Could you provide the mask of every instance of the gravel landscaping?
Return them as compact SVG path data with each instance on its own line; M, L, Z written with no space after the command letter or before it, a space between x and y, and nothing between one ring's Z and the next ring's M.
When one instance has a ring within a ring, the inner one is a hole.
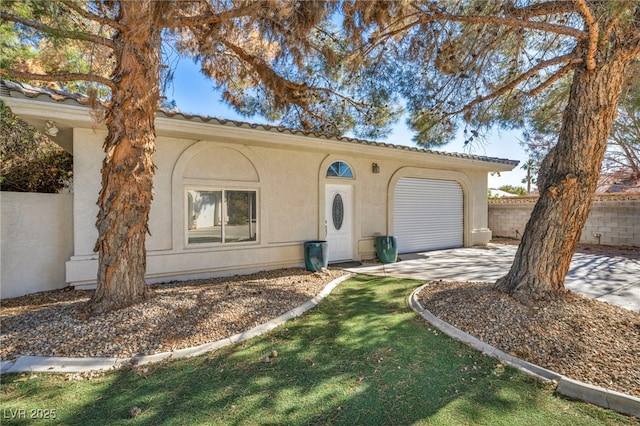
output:
M580 381L635 396L640 398L640 313L636 312L570 292L558 300L538 303L535 307L529 308L502 292L492 289L489 283L435 282L421 290L419 297L421 305L439 318L493 346L524 360Z
M329 282L346 273L340 270L327 270L321 273L310 273L302 269L286 269L241 276L154 285L155 297L141 304L92 318L82 319L76 309L87 301L92 292L64 289L0 301L0 317L2 324L0 339L0 359L5 360L25 355L76 357L126 357L151 354L190 347L219 340L264 323L302 304L318 294ZM635 312L569 292L559 300L543 303L533 308L527 308L503 293L492 290L489 283L436 282L424 288L420 295L422 305L440 318L494 346L525 360L580 381L640 397L640 314ZM623 250L612 255L626 255ZM640 251L633 249L631 257Z
M541 303L531 309L503 293L492 289L490 283L435 282L421 290L419 300L422 306L441 319L493 346L524 360L580 381L635 396L640 398L640 313L570 292L559 300ZM579 244L576 251L581 253L627 259L640 260L640 248ZM509 239L493 239L492 243L517 245L520 241Z
M282 269L243 276L168 283L154 286L155 297L138 305L83 320L77 309L88 300L92 292L67 289L39 293L0 301L0 318L2 325L0 336L0 356L2 360L14 359L21 355L72 357L115 357L126 358L137 355L146 355L190 347L217 341L262 324L300 305L319 294L329 282L346 273L340 270L326 270L321 273L311 273L301 269Z

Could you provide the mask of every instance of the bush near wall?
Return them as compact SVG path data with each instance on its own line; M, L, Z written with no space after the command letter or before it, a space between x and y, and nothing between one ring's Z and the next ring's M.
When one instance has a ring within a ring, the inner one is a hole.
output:
M599 194L594 197L589 216L583 230L580 241L581 243L620 246L631 246L640 247L640 193L632 194ZM492 231L493 237L503 237L520 239L536 202L537 202L538 196L528 196L526 197L514 197L489 200L489 227Z
M73 157L46 136L15 115L11 111L4 103L0 100L0 190L13 192L56 193L68 186L73 176Z

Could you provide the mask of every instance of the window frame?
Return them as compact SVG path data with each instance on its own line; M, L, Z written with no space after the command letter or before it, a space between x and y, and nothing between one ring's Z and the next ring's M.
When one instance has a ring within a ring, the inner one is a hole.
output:
M183 203L184 219L182 224L184 235L184 244L185 248L204 248L208 247L225 248L231 248L246 245L260 245L260 209L261 205L260 200L260 191L258 187L226 185L217 185L213 186L207 185L189 185L183 187ZM189 227L190 227L189 206L189 200L190 192L219 192L221 195L220 207L223 215L227 215L227 192L246 192L255 194L255 202L253 206L255 213L255 221L253 221L253 216L251 213L250 223L254 223L254 229L255 239L251 240L237 241L226 241L226 235L225 228L230 225L221 222L220 241L202 242L190 242Z
M331 161L325 172L325 178L332 179L355 179L355 174L350 164L345 161L341 160ZM338 164L338 166L343 165L346 167L350 174L350 176L340 175L339 174L335 175L330 175L329 173L332 168L334 164Z

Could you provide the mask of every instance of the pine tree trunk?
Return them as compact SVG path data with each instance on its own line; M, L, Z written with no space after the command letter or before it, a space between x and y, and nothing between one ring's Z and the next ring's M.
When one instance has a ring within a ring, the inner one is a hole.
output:
M157 2L120 2L119 20L124 28L115 38L117 62L113 77L118 83L112 94L111 104L106 117L108 135L104 144L105 156L102 168L102 188L98 198L99 211L97 219L98 237L95 250L99 252L99 267L97 279L97 288L92 298L84 308L87 314L98 314L130 305L146 299L152 294L145 281L146 265L146 253L145 242L153 193L152 184L155 168L152 158L155 147L155 134L154 119L159 99L159 79L161 32L155 21Z
M496 282L495 286L512 295L527 305L533 304L537 300L550 299L565 293L564 282L574 252L589 213L591 201L597 185L608 136L615 118L623 81L626 61L613 55L605 60L600 60L595 70L589 71L581 67L575 70L570 95L557 145L542 162L538 180L540 196L526 227L513 264L507 275Z

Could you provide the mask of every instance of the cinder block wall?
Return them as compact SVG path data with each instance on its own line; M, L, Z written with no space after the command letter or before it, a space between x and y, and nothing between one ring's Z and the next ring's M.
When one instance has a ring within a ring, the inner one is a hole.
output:
M640 196L635 199L630 199L618 196L598 196L592 203L590 212L587 222L584 226L580 241L581 243L623 246L633 246L640 247ZM488 201L489 216L488 221L493 237L503 237L520 239L536 202L537 197L521 197Z
M581 237L581 242L587 243L609 245L640 246L640 199L634 200L606 201L593 201L588 220L583 229Z
M490 200L488 206L488 225L492 232L492 237L502 237L520 239L527 223L530 218L535 202L509 203L498 203Z

